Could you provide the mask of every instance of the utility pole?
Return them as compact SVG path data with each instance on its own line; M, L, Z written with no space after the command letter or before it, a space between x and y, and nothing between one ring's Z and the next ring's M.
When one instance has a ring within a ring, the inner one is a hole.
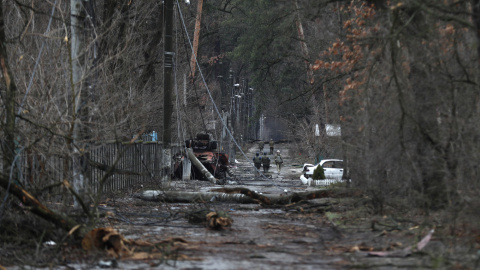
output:
M164 108L163 131L163 147L164 151L163 156L163 163L165 167L165 173L163 181L165 185L170 182L171 168L171 142L173 104L172 100L173 84L173 71L175 54L173 51L173 20L174 0L165 0L165 21L164 26L165 24L164 53Z
M228 127L230 130L232 135L235 136L235 132L234 113L234 82L233 71L230 67L229 72L228 83L227 88L230 93L230 105L228 119ZM234 162L235 158L235 147L233 143L233 140L230 136L228 139L228 150L229 158L231 162Z
M191 70L191 75L192 81L193 83L195 75L196 67L196 63L198 48L199 39L201 24L201 18L202 12L203 0L198 0L197 5L197 10L195 26L194 34L193 49L193 53L191 56L191 64L190 62Z
M89 148L85 142L89 137L86 125L88 118L88 96L86 84L83 80L85 72L85 34L84 21L86 17L86 10L84 5L89 5L88 1L76 0L70 0L71 8L71 39L70 44L71 56L71 85L72 89L71 98L71 116L73 120L73 125L71 129L72 135L72 141L69 142L72 153L72 170L73 174L72 179L74 191L81 196L82 200L87 199L87 190L89 181L88 164L85 150ZM74 197L74 208L80 208L83 202Z

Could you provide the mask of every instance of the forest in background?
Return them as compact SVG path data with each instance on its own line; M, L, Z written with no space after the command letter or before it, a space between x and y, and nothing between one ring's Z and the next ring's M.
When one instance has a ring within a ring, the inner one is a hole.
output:
M208 121L220 121L207 94L204 79L216 103L222 104L222 92L245 79L253 90L255 111L246 124L255 127L261 114L283 119L290 124L285 133L313 158L330 149L314 135L315 125L341 124L341 150L346 165L344 178L352 180L352 187L362 190L375 210L381 214L386 204L402 211L419 207L428 211L445 208L455 209L458 214L478 208L479 202L479 80L480 0L447 0L363 1L308 0L286 1L264 0L208 0L203 3L197 58L203 77L197 72L192 80L190 58L192 53L187 36L193 36L198 0L186 3L166 0L173 7L174 73L176 89L172 96L172 142L181 142L199 132L209 131ZM108 0L66 1L3 0L0 6L0 61L2 72L0 88L1 166L0 182L2 199L0 215L11 212L9 192L20 198L31 197L32 211L43 217L54 216L54 220L72 220L63 213L53 213L41 207L49 192L37 183L16 182L15 161L21 153L34 153L43 157L62 156L76 164L63 180L51 186L65 186L65 193L80 200L97 200L96 194L83 194L80 179L89 148L95 143L113 140L128 141L144 133L164 130L164 33L166 9L162 1ZM73 221L58 224L68 231L77 223ZM221 137L220 129L215 129L215 137Z

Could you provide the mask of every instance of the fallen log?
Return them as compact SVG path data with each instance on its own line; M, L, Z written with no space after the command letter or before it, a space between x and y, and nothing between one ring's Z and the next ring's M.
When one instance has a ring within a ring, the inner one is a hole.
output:
M196 202L213 202L217 201L224 202L231 201L248 204L257 203L253 198L246 196L242 194L228 194L217 192L194 192L172 191L148 190L136 195L137 198L148 201L165 202L193 203Z
M6 178L0 175L0 186L6 191L13 195L21 201L26 210L27 210L60 228L74 235L75 237L80 238L87 232L86 226L80 226L79 222L68 216L62 213L54 211L43 204L35 197L22 187L11 182Z
M385 251L376 251L368 252L368 256L387 257L406 257L410 255L414 252L417 252L421 250L428 244L431 239L434 232L434 229L433 229L429 231L429 232L426 236L422 238L422 240L415 245L409 246L401 250Z
M209 192L195 192L173 191L148 190L136 195L137 198L148 201L171 202L187 203L198 202L213 202L217 201L222 202L227 202L227 201L247 204L278 205L287 205L301 201L322 198L330 198L352 196L351 191L337 192L326 190L321 190L309 192L273 194L269 194L263 195L246 188L217 188L219 189L214 189Z
M304 200L308 200L320 198L332 197L336 196L334 191L327 190L319 190L310 192L288 193L263 195L254 192L249 189L245 188L220 188L211 190L214 192L219 192L229 194L242 194L250 197L255 198L260 201L265 205L286 205Z

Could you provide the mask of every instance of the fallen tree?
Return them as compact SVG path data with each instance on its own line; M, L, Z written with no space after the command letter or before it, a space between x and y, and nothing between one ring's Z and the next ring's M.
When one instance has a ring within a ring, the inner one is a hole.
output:
M248 204L258 203L264 205L285 205L301 201L322 198L334 198L352 196L352 191L345 191L319 190L308 192L273 194L260 194L249 189L245 188L217 188L219 189L214 189L209 192L194 192L172 191L148 190L136 195L137 198L148 201L189 203L198 202L213 202L217 201L222 202L234 202Z
M217 192L195 192L173 191L150 190L146 190L141 193L136 195L137 198L148 201L163 202L178 202L183 203L206 202L210 202L219 201L224 202L231 201L240 203L244 203L248 204L257 203L254 199L248 196L241 194L228 194Z
M77 221L66 215L52 210L43 204L25 189L13 183L4 177L0 176L0 186L4 188L7 192L13 195L21 201L26 210L28 210L34 214L54 224L59 228L63 229L78 238L81 238L88 231L86 226L82 226Z

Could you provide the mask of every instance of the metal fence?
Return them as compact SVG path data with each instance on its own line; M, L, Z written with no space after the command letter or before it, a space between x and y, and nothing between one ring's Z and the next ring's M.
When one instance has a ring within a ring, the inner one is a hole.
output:
M102 178L106 175L108 171L113 169L113 174L104 181L103 192L119 190L130 187L137 186L143 183L159 183L164 176L165 162L173 162L172 157L164 158L163 144L152 141L148 142L140 141L133 143L112 143L92 145L87 154L88 158L82 164L88 177L88 188L94 192L98 191ZM55 155L46 156L43 154L29 152L25 152L21 157L16 164L19 170L18 180L25 186L39 188L51 187L53 189L61 184L65 179L72 180L72 164L71 157L67 156ZM184 155L184 151L182 146L174 145L171 149L172 156L178 153Z

